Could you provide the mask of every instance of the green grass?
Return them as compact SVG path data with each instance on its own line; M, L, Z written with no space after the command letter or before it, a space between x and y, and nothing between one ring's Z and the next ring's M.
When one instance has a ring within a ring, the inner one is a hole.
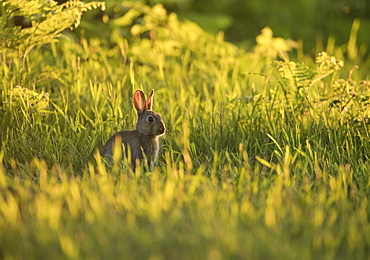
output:
M324 51L344 61L344 65L336 70L320 70L314 59L295 50L282 54L271 39L265 45L246 52L224 41L221 34L216 37L207 34L191 22L178 22L175 16L146 15L159 23L152 30L152 40L132 36L127 41L122 38L98 39L62 40L33 49L23 64L13 56L3 53L1 57L0 164L0 258L5 259L168 259L366 259L370 251L370 179L367 86L369 61L353 55L360 52L352 41L350 46L328 46ZM169 131L161 141L162 149L154 172L145 172L139 168L134 172L117 164L110 170L102 161L97 151L116 130L134 128L135 112L132 106L132 94L137 87L146 91L155 89L154 110L161 114ZM295 57L297 68L284 77L270 61L283 60L281 55ZM314 76L326 72L326 76L311 85ZM351 77L347 76L354 65L359 65ZM16 87L28 89L20 93Z

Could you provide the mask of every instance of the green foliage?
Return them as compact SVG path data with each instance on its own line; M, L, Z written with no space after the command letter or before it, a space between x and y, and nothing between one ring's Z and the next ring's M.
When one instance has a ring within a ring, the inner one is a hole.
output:
M54 78L63 81L61 75L64 71L46 66L41 71L38 62L45 63L45 58L34 56L31 62L29 55L32 49L48 44L57 42L57 38L62 37L62 31L68 28L76 28L79 24L83 13L94 8L99 8L104 9L104 3L100 2L85 3L80 1L69 1L61 5L57 5L56 1L41 1L37 0L29 1L20 1L8 0L1 3L0 30L0 36L1 42L0 49L2 65L1 68L1 75L2 89L0 89L0 114L2 125L7 126L2 132L2 146L5 147L15 132L21 133L22 141L18 146L25 146L27 143L25 138L37 140L42 143L43 140L39 132L34 130L35 127L41 127L44 131L50 127L46 124L44 124L42 118L47 117L50 112L49 101L49 93L44 90L38 91L35 83L46 78L49 80ZM23 16L31 25L31 27L22 29L20 26L15 26L14 19L17 16ZM13 149L12 154L16 154L18 149Z
M12 89L7 93L8 97L5 99L9 100L8 102L4 102L4 107L5 109L14 107L16 111L18 108L23 108L24 110L28 108L33 108L35 112L40 112L44 110L48 105L48 93L42 94L40 94L31 90L25 89L27 88L22 88L18 86Z
M340 70L343 66L343 61L337 59L333 56L328 56L328 54L324 52L321 52L316 59L317 67L316 71L305 66L301 63L292 62L292 61L289 62L275 61L274 64L278 69L281 75L284 79L289 80L289 87L292 88L311 87L316 83L321 80L325 78L336 71Z
M354 21L361 23L361 27L358 33L358 42L365 50L369 41L368 33L370 26L370 22L368 14L370 9L370 3L366 0L318 0L302 1L298 2L294 0L270 1L271 0L249 1L231 0L227 1L209 0L204 0L200 1L194 0L151 0L147 2L153 5L161 3L167 8L178 13L180 17L189 19L197 23L204 29L209 32L215 33L221 30L225 32L226 38L232 42L237 43L242 43L249 47L253 46L253 41L261 29L267 26L271 28L280 37L303 41L305 50L310 51L318 47L316 43L325 44L329 40L335 40L338 46L346 43L348 34Z
M257 46L255 47L255 51L259 54L265 56L268 60L269 62L269 59L274 59L274 60L278 57L285 59L287 59L288 55L288 52L292 51L293 48L297 48L297 43L291 40L286 40L282 38L278 37L277 38L273 37L273 33L271 29L272 28L266 27L262 29L261 34L256 37Z
M1 59L4 64L1 71L4 77L12 73L17 75L15 84L22 85L28 79L27 74L33 73L28 57L29 52L36 47L40 47L46 44L57 42L57 38L62 37L62 32L68 28L72 29L77 27L80 23L81 17L83 13L94 8L100 8L103 10L105 6L103 2L97 2L85 3L81 1L69 1L59 6L56 1L30 0L7 0L2 2L1 6L0 25L0 53L3 54ZM30 24L30 27L24 28L15 25L14 20L17 17L22 17L26 22Z
M12 50L17 50L21 57L25 57L30 50L36 46L52 42L58 37L62 37L61 32L68 28L76 28L79 24L81 19L82 13L95 8L100 8L104 9L104 2L98 2L85 3L81 1L69 1L59 6L56 1L26 0L17 1L13 0L7 0L2 2L2 14L0 17L0 37L2 43L0 47L0 52ZM26 28L21 30L18 26L14 26L11 22L15 16L22 16L31 24L31 28Z
M141 3L125 3L126 15L107 19L112 30L108 36L82 37L75 41L62 37L59 41L32 48L27 55L27 68L13 65L20 63L19 57L7 52L2 52L0 117L0 258L9 259L108 259L117 258L140 259L245 259L366 259L369 247L370 183L368 114L369 108L367 63L356 57L345 59L347 49L331 45L315 59L303 54L300 44L274 36L268 27L262 31L252 52L246 52L225 41L222 33L212 36L190 21L180 21L176 14L168 14L161 4L150 8ZM121 129L133 129L135 122L132 94L138 88L146 91L156 89L154 110L161 114L168 130L163 140L159 159L153 173L138 167L135 172L119 163L108 169L97 153L109 136ZM352 43L351 54L362 53ZM355 70L352 60L359 60Z
M317 100L317 96L311 97L309 93L315 84L319 84L321 87L325 87L321 81L338 70L343 66L343 61L338 60L333 56L329 56L326 52L321 52L316 59L317 69L312 69L304 65L305 64L291 61L276 61L272 63L278 70L281 76L286 82L286 84L281 84L288 102L295 102L293 109L300 109L302 113L307 112L306 110L310 107L316 106L319 101L326 98L321 96L320 100ZM332 91L326 91L326 94L330 96L334 94ZM316 92L320 91L324 95L323 91L319 89L315 89ZM299 106L306 104L303 108ZM341 94L340 92L335 94Z
M353 73L359 66L356 66L350 70L348 77L345 79L340 79L332 80L329 86L323 82L324 79L341 69L344 65L343 61L337 59L333 56L329 56L326 52L320 52L316 59L316 68L314 69L308 67L301 63L291 61L289 62L275 61L273 64L278 70L282 78L286 81L287 85L282 84L288 102L295 102L294 109L301 109L302 113L307 112L308 108L313 107L317 110L321 106L327 106L327 103L322 101L330 101L329 107L337 109L339 113L343 113L342 117L346 118L346 120L358 120L362 121L368 119L368 115L367 110L369 106L369 102L370 94L368 90L368 81L362 81L358 84L352 77ZM310 95L310 92L319 93L321 96L315 95ZM305 110L300 106L306 103ZM315 84L317 87L313 88Z

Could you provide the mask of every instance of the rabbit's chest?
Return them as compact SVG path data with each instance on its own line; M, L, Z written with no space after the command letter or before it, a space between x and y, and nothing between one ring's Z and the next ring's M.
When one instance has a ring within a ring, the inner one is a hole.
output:
M141 144L142 149L143 149L146 156L154 156L158 153L159 147L159 143L157 139L155 139L150 142L145 143Z

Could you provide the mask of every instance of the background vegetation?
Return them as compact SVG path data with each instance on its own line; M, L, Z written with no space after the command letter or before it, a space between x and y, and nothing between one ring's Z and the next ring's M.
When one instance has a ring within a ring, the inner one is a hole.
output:
M245 50L225 40L225 33L209 34L195 23L180 19L159 5L148 6L138 2L83 3L76 1L59 6L50 1L8 1L2 4L0 22L1 31L0 168L0 256L4 259L108 259L121 257L139 259L243 259L247 258L266 259L366 259L370 249L369 200L370 190L369 169L369 93L367 47L358 39L363 25L362 19L352 20L345 43L338 44L331 37L326 44L314 45L315 56L306 52L301 42L273 36L273 26L259 28L254 45ZM168 131L162 142L161 154L154 172L145 172L139 168L135 172L118 162L107 168L97 151L109 137L118 130L132 128L135 122L135 113L132 107L132 92L137 89L156 89L154 109L163 115ZM30 26L15 26L14 16L23 16ZM84 12L90 15L80 19Z
M335 45L340 46L345 45L354 20L359 20L361 25L357 34L359 46L363 44L367 46L370 40L368 32L370 28L370 2L365 0L315 0L297 1L291 0L273 1L265 0L257 1L235 0L224 1L212 0L204 0L200 1L192 0L141 0L148 5L153 6L159 3L164 5L168 12L176 12L180 19L188 19L198 24L206 31L212 34L216 34L221 30L225 32L225 39L244 48L252 48L255 44L255 38L265 26L270 26L276 35L285 39L289 38L301 42L306 53L315 56L322 45L326 45L328 40L335 41ZM126 10L118 1L106 0L107 10L103 13L113 19L121 16ZM83 20L97 22L101 15L91 12ZM90 26L83 23L81 27L87 30L96 28Z

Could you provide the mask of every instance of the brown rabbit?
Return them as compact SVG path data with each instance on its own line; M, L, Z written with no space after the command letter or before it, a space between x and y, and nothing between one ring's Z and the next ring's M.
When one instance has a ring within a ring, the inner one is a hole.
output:
M137 111L137 121L135 130L126 130L118 132L111 137L101 149L101 155L107 159L111 159L113 157L113 153L116 141L123 142L126 153L126 156L131 153L131 166L135 169L137 159L142 160L144 157L141 151L143 151L147 159L150 169L152 169L157 158L159 149L159 137L165 133L166 129L161 116L157 113L151 110L152 108L154 90L152 90L147 100L145 94L140 90L136 90L133 98L135 107Z

